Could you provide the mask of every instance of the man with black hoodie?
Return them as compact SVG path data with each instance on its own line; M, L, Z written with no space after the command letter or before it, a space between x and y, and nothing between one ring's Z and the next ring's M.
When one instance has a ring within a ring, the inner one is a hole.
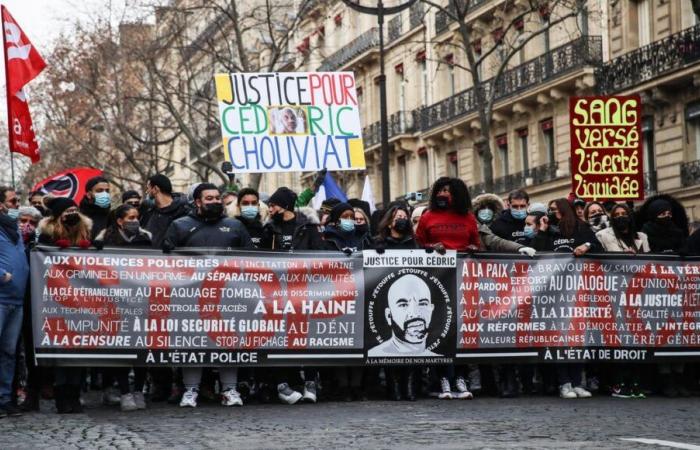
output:
M79 206L80 212L92 220L91 240L94 240L96 236L106 228L110 211L111 202L109 181L105 178L101 176L97 176L88 180L85 187L85 195L81 201Z
M151 233L153 246L155 248L161 248L165 235L166 231L171 223L176 220L187 215L188 211L187 200L178 194L173 194L171 181L165 175L159 174L155 174L148 179L146 190L146 202L148 205L140 220L142 227Z
M527 208L529 204L529 196L524 190L515 190L510 193L508 197L509 208L502 211L499 217L494 220L490 227L491 231L496 235L504 239L512 241L521 244L525 244L526 240L524 234L525 219L527 216Z
M305 250L321 250L324 245L318 229L318 223L313 223L304 214L294 212L297 195L287 187L281 187L274 192L268 201L270 219L265 225L265 238L269 243L270 249L280 251ZM290 385L290 381L294 384L299 384L301 381L299 368L280 368L276 374L278 397L283 403L294 404L301 400L312 403L317 402L317 390L316 385L317 369L305 366L304 371L303 394L293 389Z
M265 238L265 233L263 225L261 221L259 206L259 193L255 189L249 188L243 188L238 192L237 203L240 215L235 217L246 227L255 248L268 248L269 244Z

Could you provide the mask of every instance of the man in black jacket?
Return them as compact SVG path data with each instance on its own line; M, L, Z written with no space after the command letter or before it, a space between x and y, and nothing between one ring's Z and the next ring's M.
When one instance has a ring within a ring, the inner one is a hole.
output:
M247 231L240 221L225 216L221 193L217 187L210 183L202 183L193 191L195 210L188 215L175 220L168 228L163 244L163 250L170 250L180 247L199 247L228 249L243 248L253 248L253 244ZM242 406L243 402L237 390L237 367L223 367L218 370L222 389L222 406ZM180 402L180 407L196 407L200 383L202 376L202 368L183 368L183 379L185 391Z
M92 220L91 240L94 240L96 236L106 228L110 211L111 202L109 181L105 178L101 176L97 176L88 180L85 187L85 195L81 201L79 206L80 212L88 217Z
M503 211L499 217L494 220L490 227L492 232L501 238L525 245L526 241L524 234L525 219L527 216L527 208L529 204L529 196L524 190L515 190L510 193L508 197L509 208Z
M255 248L269 248L270 244L267 242L263 225L261 221L259 209L259 193L255 189L249 188L243 188L238 192L237 203L240 215L236 217L246 228L250 236Z
M142 227L151 233L154 248L161 248L165 235L166 230L173 221L187 215L189 211L186 199L178 194L173 194L172 189L172 184L167 176L160 174L155 174L147 180L146 196L148 204L147 208L142 215L140 220Z

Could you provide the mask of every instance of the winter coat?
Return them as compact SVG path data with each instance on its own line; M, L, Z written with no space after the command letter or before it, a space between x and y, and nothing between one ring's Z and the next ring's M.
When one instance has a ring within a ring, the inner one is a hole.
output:
M265 249L270 247L270 243L266 241L266 235L264 227L260 219L259 214L257 217L251 220L247 219L242 216L236 216L235 218L241 222L244 225L250 236L255 248L261 249Z
M396 239L389 235L384 239L375 238L374 248L382 248L387 250L410 249L417 249L418 247L417 243L414 237L410 235L400 239Z
M320 221L317 214L312 208L305 207L296 209L295 222L291 245L288 251L297 250L321 250L325 248L318 228ZM282 225L269 219L264 226L266 243L269 242L269 248L273 250L283 250L282 241L283 230Z
M91 219L92 223L92 227L90 236L90 240L94 240L97 235L107 227L109 217L110 209L109 207L105 208L100 207L90 202L86 195L81 201L79 207L80 213Z
M609 227L596 233L596 237L602 246L604 251L609 252L628 252L632 250L636 253L650 253L650 248L647 235L641 232L637 232L637 237L634 241L634 249L632 249L622 240L617 238L612 227Z
M643 225L642 230L647 236L649 245L652 253L675 253L679 252L685 247L686 241L686 235L682 230L675 226L669 226L661 225L653 221L649 221Z
M163 242L163 249L171 249L181 247L195 247L228 249L243 248L253 248L253 244L247 231L242 223L236 219L223 216L212 220L206 220L192 211L189 215L179 218L170 224Z
M520 243L524 243L526 239L524 233L525 219L519 220L512 217L510 209L505 209L496 218L490 226L491 231L498 237L511 241Z
M591 244L589 251L593 253L600 252L602 248L600 243L593 232L588 225L582 222L577 222L573 234L568 237L563 236L558 228L551 227L545 232L537 232L531 242L531 246L538 251L548 251L572 253L575 248L587 242Z
M29 266L23 240L21 235L18 230L18 235L15 240L0 226L0 304L6 304L20 306L23 304L29 273ZM4 278L7 273L11 273L12 279L5 283ZM7 217L6 220L12 220Z
M54 236L55 232L55 219L49 216L42 219L37 226L38 243L45 245L56 245L58 240L70 240L66 237L58 237ZM86 239L90 239L90 234L93 227L93 223L91 219L80 213L81 219L80 226L85 228ZM69 246L77 246L79 242L69 242Z
M516 252L525 245L495 235L489 226L484 224L479 223L478 228L480 243L480 251L499 252Z
M186 216L189 212L189 207L186 198L180 194L173 194L171 204L163 208L159 208L153 205L146 210L141 217L140 222L142 227L151 233L154 248L161 248L163 240L165 239L166 232L170 224L177 219Z
M152 247L152 234L143 228L139 228L139 233L135 236L129 239L118 230L108 234L108 230L104 230L94 239L104 246L113 247Z

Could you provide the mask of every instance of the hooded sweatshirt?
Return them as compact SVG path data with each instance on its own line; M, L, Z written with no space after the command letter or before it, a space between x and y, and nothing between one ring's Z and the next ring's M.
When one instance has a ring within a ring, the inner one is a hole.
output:
M92 220L91 240L95 240L96 236L102 232L107 227L110 210L110 207L104 208L100 207L91 202L86 195L81 201L79 207L81 213Z
M187 215L189 210L188 204L186 198L180 194L176 193L172 195L172 203L166 207L160 208L154 205L145 211L140 221L143 228L151 233L153 246L155 248L161 248L163 240L165 239L166 231L171 223L176 220Z

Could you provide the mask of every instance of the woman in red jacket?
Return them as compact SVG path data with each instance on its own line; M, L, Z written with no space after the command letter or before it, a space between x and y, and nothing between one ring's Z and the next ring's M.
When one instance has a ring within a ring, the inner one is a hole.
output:
M440 177L434 184L431 191L431 197L428 210L421 216L416 232L416 239L421 246L427 249L433 249L442 254L445 250L470 251L477 251L480 245L477 221L471 210L471 199L466 184L459 178ZM465 379L454 366L437 367L437 372L440 379L440 392L437 396L441 399L470 399L474 397L467 387ZM454 380L455 393L452 392L450 379ZM470 366L470 376L472 371L478 371L478 367Z
M466 185L460 178L440 177L432 187L429 208L421 217L416 232L417 242L424 247L429 247L440 251L444 249L462 251L475 251L479 249L478 225L474 215L471 211L471 199Z

